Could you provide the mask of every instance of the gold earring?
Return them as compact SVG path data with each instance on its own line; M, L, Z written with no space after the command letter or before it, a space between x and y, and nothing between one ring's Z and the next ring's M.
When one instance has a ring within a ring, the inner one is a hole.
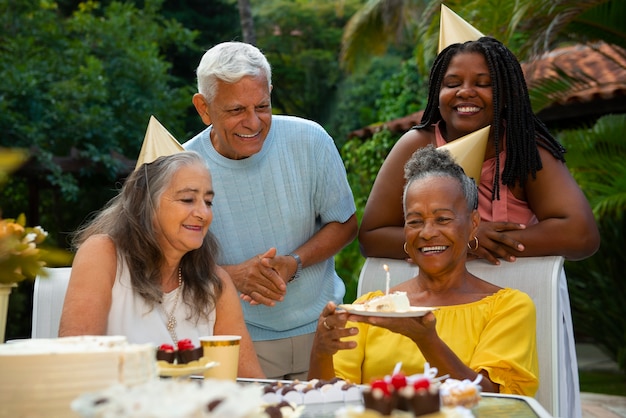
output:
M477 237L475 236L474 238L475 246L473 249L470 244L471 243L467 243L468 249L471 251L476 251L479 247L479 241Z

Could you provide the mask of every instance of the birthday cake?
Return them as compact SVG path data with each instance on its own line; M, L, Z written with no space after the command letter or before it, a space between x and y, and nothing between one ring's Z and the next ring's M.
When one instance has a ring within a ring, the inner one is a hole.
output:
M362 304L365 311L378 312L407 312L410 308L410 303L406 292L397 291L373 298L366 301ZM355 304L354 306L359 306Z
M155 348L151 345L128 344L124 336L82 336L53 339L32 339L20 340L0 345L0 416L15 417L61 417L76 416L71 413L70 404L81 393L105 388L113 384L123 384L129 386L140 384L156 378Z
M404 292L396 291L364 301L361 303L345 304L339 305L340 308L357 313L364 312L404 313L408 312L412 309L426 309L424 308L417 308L411 307L407 294Z

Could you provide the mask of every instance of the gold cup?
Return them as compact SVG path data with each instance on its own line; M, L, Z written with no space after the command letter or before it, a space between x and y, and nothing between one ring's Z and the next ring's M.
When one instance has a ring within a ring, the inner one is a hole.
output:
M209 369L204 372L204 377L209 378L229 380L235 381L237 377L239 355L239 351L241 336L233 335L217 335L211 336L200 337L200 342L203 349L203 361L217 361L219 365Z

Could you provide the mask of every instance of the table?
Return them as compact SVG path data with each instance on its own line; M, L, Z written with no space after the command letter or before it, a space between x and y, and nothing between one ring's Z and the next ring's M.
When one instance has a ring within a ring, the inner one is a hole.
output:
M490 393L481 393L482 399L476 407L471 410L476 418L553 418L536 399L527 396ZM334 418L337 410L347 405L358 405L361 403L342 403L336 402L333 403L307 404L301 418ZM275 381L262 379L237 379L242 383L250 383L254 382L264 384L270 383ZM285 383L290 383L290 381L282 381Z
M484 393L478 406L472 409L473 415L477 418L553 418L534 398L522 396L498 394ZM328 403L324 404L310 404L306 406L301 418L334 418L336 411L348 404L340 403Z

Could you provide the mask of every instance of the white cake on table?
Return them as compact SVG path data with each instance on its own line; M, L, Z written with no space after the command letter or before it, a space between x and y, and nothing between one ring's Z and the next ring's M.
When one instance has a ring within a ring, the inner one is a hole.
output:
M72 417L77 416L70 410L70 404L76 397L85 392L101 390L114 384L123 384L129 386L140 384L157 378L155 355L156 348L147 344L129 344L123 336L83 336L52 339L37 339L19 340L0 345L0 417Z

